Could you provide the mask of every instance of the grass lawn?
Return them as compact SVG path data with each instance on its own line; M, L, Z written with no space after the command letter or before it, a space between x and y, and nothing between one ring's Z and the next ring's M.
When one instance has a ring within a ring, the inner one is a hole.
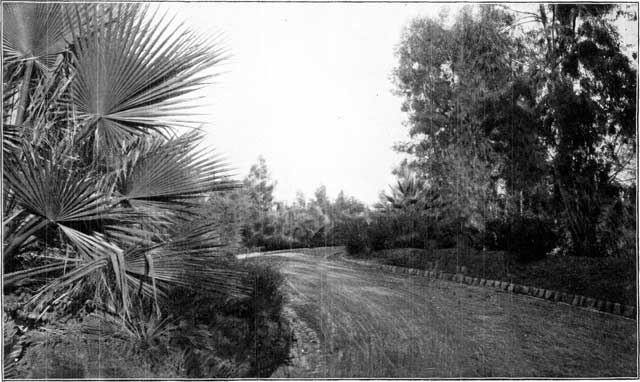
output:
M636 306L636 291L635 262L625 259L558 256L528 263L520 263L508 260L505 251L477 251L472 249L458 248L429 250L407 248L377 251L365 257L385 264L422 269L431 268L437 263L439 269L445 272L456 272L456 266L464 266L468 269L467 273L471 276L512 282L524 285L550 289Z

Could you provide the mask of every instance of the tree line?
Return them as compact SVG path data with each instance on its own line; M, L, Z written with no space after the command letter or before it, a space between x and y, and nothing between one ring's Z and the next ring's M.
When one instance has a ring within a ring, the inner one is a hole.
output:
M343 226L353 219L365 219L369 213L367 206L353 197L349 197L342 190L333 201L327 195L326 187L322 185L318 187L311 198L307 199L301 191L297 192L296 200L291 203L275 200L273 193L276 183L269 172L266 161L263 157L259 157L258 162L251 167L248 175L244 178L242 189L213 195L209 201L210 214L220 217L227 228L225 234L229 241L246 248L259 248L265 250L272 250L339 245L344 243Z
M342 194L332 203L321 186L309 202L300 195L293 205L273 201L272 188L264 160L252 168L244 183L245 191L232 193L236 212L246 206L245 219L254 223L242 227L242 242L248 246L274 249L327 244L348 244L358 251L403 247L435 248L457 246L507 250L526 260L541 258L550 253L578 256L633 256L635 240L635 212L636 100L637 54L623 46L615 23L621 20L635 21L637 15L622 6L610 5L543 4L524 12L495 4L466 7L453 17L417 18L406 24L395 53L398 61L392 75L395 91L402 99L409 139L393 147L406 157L395 171L397 180L372 208Z

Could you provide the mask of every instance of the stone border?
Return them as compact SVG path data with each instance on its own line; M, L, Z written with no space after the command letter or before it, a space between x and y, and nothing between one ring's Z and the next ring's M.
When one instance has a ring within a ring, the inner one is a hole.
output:
M433 279L438 279L476 286L491 288L509 293L518 294L544 299L555 302L559 302L588 309L625 317L626 318L636 320L636 307L593 298L580 295L567 293L554 290L533 287L497 280L488 280L483 278L473 277L460 273L455 274L432 270L425 270L374 263L349 259L342 257L343 260L361 265L370 268L380 269L392 273L413 275Z

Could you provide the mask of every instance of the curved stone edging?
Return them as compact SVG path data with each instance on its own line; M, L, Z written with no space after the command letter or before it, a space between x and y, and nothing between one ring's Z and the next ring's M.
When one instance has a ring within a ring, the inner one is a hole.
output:
M492 288L509 293L520 294L575 306L621 316L635 320L636 318L636 307L593 298L580 295L553 290L522 285L498 280L489 280L482 278L468 276L460 273L456 274L430 270L425 270L387 265L349 259L342 257L343 260L361 265L367 267L374 268L394 273L401 273L434 279L438 279L476 286Z

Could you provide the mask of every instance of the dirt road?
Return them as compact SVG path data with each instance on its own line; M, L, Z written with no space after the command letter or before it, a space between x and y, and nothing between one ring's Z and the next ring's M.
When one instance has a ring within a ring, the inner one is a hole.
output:
M297 378L308 377L401 377L405 378L456 377L581 377L636 376L636 322L616 316L583 310L573 306L477 287L404 275L390 274L348 263L327 250L300 254L273 255L258 259L276 265L286 275L289 298L288 308L292 310L306 330L305 339L317 337L298 351L304 353L306 368L288 368L285 376Z

